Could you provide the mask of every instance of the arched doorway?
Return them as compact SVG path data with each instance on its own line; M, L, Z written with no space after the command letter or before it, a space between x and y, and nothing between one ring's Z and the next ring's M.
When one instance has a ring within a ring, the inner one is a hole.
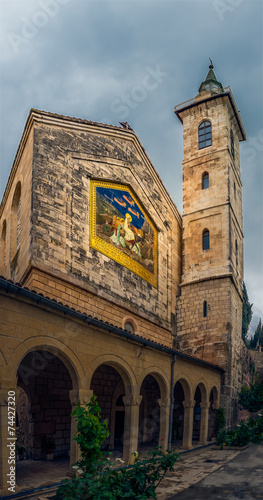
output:
M172 438L172 443L178 447L182 445L183 436L184 430L184 407L183 403L185 399L184 389L180 381L177 381L174 388L174 406L173 415Z
M208 426L208 440L212 442L212 439L216 437L215 430L216 410L217 406L218 394L216 387L213 387L210 393L209 401L209 405Z
M140 405L139 422L139 446L142 447L143 445L154 446L158 445L159 441L160 425L160 406L158 401L161 397L161 393L159 385L155 377L149 374L144 379L142 383L140 393L142 396L142 400Z
M96 396L98 404L101 409L101 418L107 421L110 432L109 438L103 443L102 448L105 449L109 449L118 451L122 453L123 449L124 421L125 423L125 408L123 398L125 394L125 388L123 380L119 372L114 367L107 364L102 364L94 371L91 381L90 388Z
M71 377L67 368L58 356L46 350L39 349L30 352L24 357L19 366L17 373L17 383L21 396L18 401L18 425L24 435L26 427L28 432L27 441L27 457L36 460L40 460L48 458L69 457L70 445L71 417L70 419L71 407L69 392L73 388ZM23 415L24 421L23 426L21 422L21 415ZM27 408L27 416L25 416L25 408Z

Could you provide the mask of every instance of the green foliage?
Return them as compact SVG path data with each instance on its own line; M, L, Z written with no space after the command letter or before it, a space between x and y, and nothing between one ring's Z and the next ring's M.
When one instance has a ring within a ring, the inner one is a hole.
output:
M243 297L242 316L242 338L246 345L247 343L247 335L249 327L252 317L252 308L253 304L250 304L245 283L243 281L242 288Z
M149 452L145 460L139 460L139 455L136 451L134 465L119 468L119 463L125 463L118 458L114 463L104 457L100 448L101 444L108 436L107 423L100 420L101 412L94 395L86 409L78 405L72 416L77 418L77 432L74 438L79 445L83 457L74 467L80 476L70 481L66 480L56 493L56 499L71 500L75 499L82 500L121 500L125 498L136 500L151 498L156 499L155 490L168 471L173 471L175 462L179 459L179 455L172 451L162 452L159 447Z
M225 424L225 415L224 410L223 408L219 408L216 413L215 424L215 430L216 436L218 435L220 431L224 428Z
M250 348L252 349L256 349L258 345L259 346L263 347L263 326L261 320L262 319L260 319L254 334L250 341Z
M124 498L136 500L151 498L156 499L156 495L155 491L167 472L174 470L174 465L180 456L172 451L164 453L158 448L157 448L148 453L148 458L140 461L138 452L135 455L135 461L132 466L116 469L116 464L112 463L108 460L102 459L98 462L98 472L90 473L83 472L82 477L73 479L71 482L67 481L60 487L55 498L66 500L80 499L85 500L121 500Z
M251 412L259 411L263 406L263 383L259 384L258 379L258 373L252 381L249 387L245 385L242 386L238 396L240 405Z
M247 420L242 420L235 430L227 432L225 429L220 432L217 437L216 444L221 446L222 449L225 446L236 446L241 447L246 445L251 442L259 444L263 441L263 416L260 412L257 418L253 418L251 417Z
M72 417L76 417L77 421L77 432L74 438L79 445L82 458L78 463L79 466L90 472L97 467L98 460L102 458L103 455L101 449L101 445L109 435L109 432L107 428L107 422L101 420L101 410L97 402L95 394L91 399L86 408L82 407L79 403L71 415Z

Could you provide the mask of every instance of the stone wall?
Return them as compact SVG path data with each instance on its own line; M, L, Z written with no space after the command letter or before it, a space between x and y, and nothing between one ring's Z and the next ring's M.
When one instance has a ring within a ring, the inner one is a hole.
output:
M36 126L34 136L33 195L32 218L32 233L33 241L32 264L36 267L68 280L73 279L86 290L156 322L166 328L171 328L171 316L175 311L175 297L180 280L181 233L180 228L180 217L164 189L155 171L135 143L134 134L126 131L103 130L94 126L92 130L67 130L62 122L59 127L49 126ZM158 284L155 288L131 271L91 248L89 244L90 234L90 178L113 181L130 186L158 229Z

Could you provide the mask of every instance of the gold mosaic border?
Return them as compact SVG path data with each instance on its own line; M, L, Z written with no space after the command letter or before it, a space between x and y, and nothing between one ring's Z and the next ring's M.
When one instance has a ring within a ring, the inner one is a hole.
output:
M121 184L103 181L91 180L90 199L90 246L96 250L120 264L136 274L156 288L157 288L157 274L158 252L158 232L152 221L140 204L133 192L129 187ZM113 247L96 235L96 187L112 188L111 189L126 191L136 202L144 216L153 229L154 235L154 273L152 273L139 263L124 253L119 249Z

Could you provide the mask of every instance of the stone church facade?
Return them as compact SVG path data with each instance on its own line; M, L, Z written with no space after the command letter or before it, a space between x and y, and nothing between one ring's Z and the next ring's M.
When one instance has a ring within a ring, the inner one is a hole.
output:
M0 346L1 492L8 492L6 480L8 469L8 394L16 394L16 428L18 439L26 448L28 458L44 459L44 440L53 440L55 457L69 454L73 464L79 456L74 440L75 424L69 415L79 401L85 405L95 393L109 426L111 436L105 444L109 449L120 448L126 461L131 460L133 451L148 444L159 444L165 450L174 443L188 450L196 443L205 444L213 439L215 414L220 405L224 406L229 426L235 421L236 393L241 384L245 363L241 337L243 261L242 202L239 153L239 141L245 140L244 128L230 88L223 88L216 78L212 66L196 98L174 108L184 130L183 191L183 217L178 211L134 131L126 124L116 127L31 109L24 129L0 208Z

